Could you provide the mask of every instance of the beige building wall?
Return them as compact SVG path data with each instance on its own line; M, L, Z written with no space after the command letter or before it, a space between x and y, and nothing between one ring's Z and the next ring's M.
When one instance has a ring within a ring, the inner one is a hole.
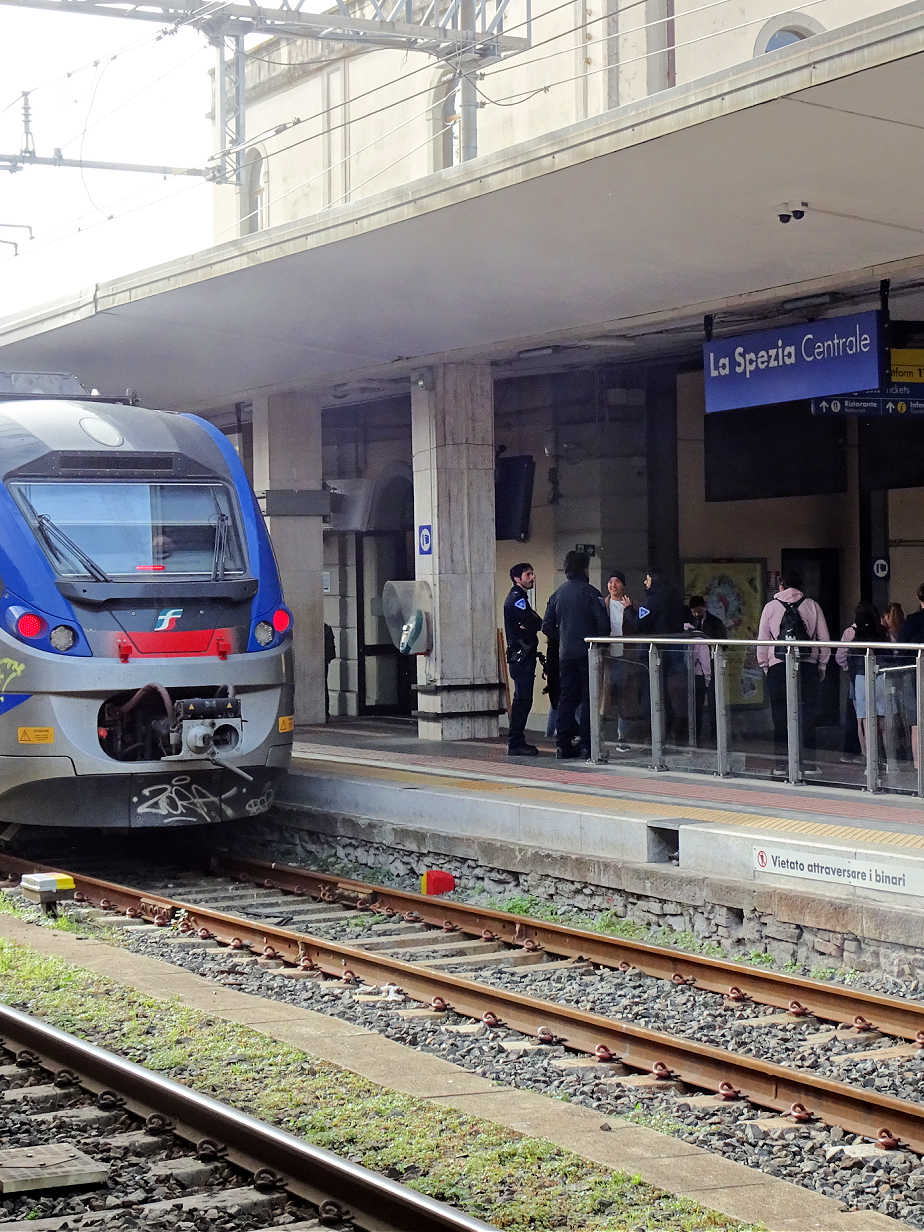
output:
M918 609L917 588L924 580L924 537L921 514L924 507L924 488L890 489L888 500L891 575L889 585L890 600L900 602L907 616Z
M820 3L809 3L803 8L796 4L788 11L773 0L748 0L744 4L704 3L700 0L678 0L675 17L677 80L679 84L715 72L720 72L764 52L773 32L791 29L807 35L833 30L881 12L889 6L870 0L824 0Z
M356 45L303 38L288 40L271 39L248 52L245 183L240 191L229 185L215 186L215 238L218 242L255 229L240 220L257 208L247 166L260 155L259 227L275 226L397 187L459 161L458 99L449 87L453 65L425 54L386 49L365 52ZM808 36L854 22L890 7L874 0L811 0L804 9L781 10L772 0L676 0L672 24L667 21L665 0L612 2L576 0L562 7L550 0L532 5L532 45L530 50L478 69L478 153L490 154L619 106L639 101L673 84L683 85L762 55L772 35L788 30ZM504 17L504 31L511 35L525 34L526 0L513 0ZM798 193L798 185L780 185L781 200ZM368 6L355 5L356 12L372 16Z
M564 581L562 566L565 553L579 544L593 544L597 552L590 561L590 581L603 591L610 568L623 570L636 594L641 592L640 576L648 554L648 485L645 436L646 410L641 390L623 388L618 378L591 371L553 378L537 377L500 385L495 395L495 434L497 446L505 445L507 455L532 454L536 467L528 541L504 540L497 541L496 626L503 629L503 602L510 588L509 568L515 563L528 560L537 570L534 607L542 616L551 593ZM541 673L537 673L530 727L543 728L549 705ZM540 648L545 650L545 639L540 636Z

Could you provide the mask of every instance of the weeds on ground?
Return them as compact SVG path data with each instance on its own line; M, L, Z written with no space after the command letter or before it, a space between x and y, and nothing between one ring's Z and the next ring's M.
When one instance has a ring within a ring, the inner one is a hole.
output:
M667 1112L660 1110L648 1111L641 1102L637 1102L631 1112L624 1115L626 1119L637 1125L652 1129L658 1132L673 1136L679 1135L685 1128L683 1124L670 1116Z
M4 1001L130 1059L226 1101L247 1112L461 1208L507 1232L639 1232L656 1227L661 1232L751 1232L737 1221L643 1183L640 1177L607 1170L542 1140L520 1136L495 1123L475 1120L454 1110L379 1088L362 1077L319 1060L259 1032L188 1008L176 1001L149 997L56 959L0 939L0 987Z
M743 954L733 956L732 961L743 964L767 968L775 966L775 960L773 955L764 951L752 950Z

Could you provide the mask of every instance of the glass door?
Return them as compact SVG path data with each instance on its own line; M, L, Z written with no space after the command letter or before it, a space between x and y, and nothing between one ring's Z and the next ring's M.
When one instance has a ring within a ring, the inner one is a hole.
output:
M390 638L382 610L382 592L386 581L412 578L409 531L370 531L357 535L357 592L360 713L409 715L411 711L411 689L416 660L412 657L400 655Z

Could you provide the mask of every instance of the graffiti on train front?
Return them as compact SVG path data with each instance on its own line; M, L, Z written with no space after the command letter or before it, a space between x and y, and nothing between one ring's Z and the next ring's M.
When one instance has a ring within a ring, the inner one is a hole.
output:
M217 821L220 817L221 803L219 798L200 784L193 781L190 776L181 774L173 777L168 781L151 784L142 790L136 808L137 814L158 816L170 822L209 823Z

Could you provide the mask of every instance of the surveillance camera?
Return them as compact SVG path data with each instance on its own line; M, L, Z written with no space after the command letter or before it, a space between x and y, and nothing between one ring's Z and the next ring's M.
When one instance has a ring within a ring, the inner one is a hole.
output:
M779 222L782 224L788 224L791 220L794 214L787 212L781 212L778 214Z
M805 215L804 209L800 208L794 208L792 211L792 218L797 221L803 219Z

